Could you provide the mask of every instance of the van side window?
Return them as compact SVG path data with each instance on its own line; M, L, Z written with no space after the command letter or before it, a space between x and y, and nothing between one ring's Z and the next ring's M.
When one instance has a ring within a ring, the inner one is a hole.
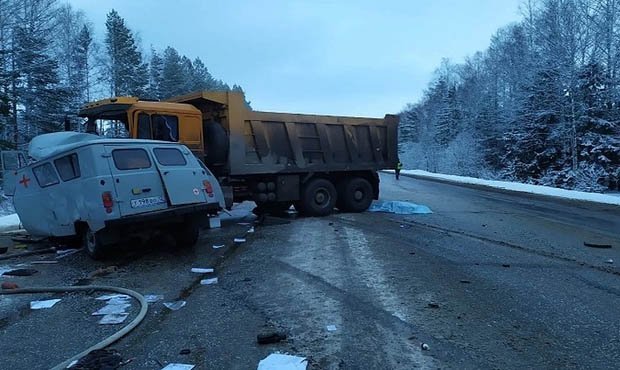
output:
M80 177L80 171L78 159L77 154L73 153L75 154L68 155L55 160L54 163L60 177L63 181L68 181Z
M144 149L116 149L112 151L112 156L116 167L120 170L127 170L147 168L151 167L151 162L149 157L147 153Z
M144 113L140 113L138 117L138 121L137 138L144 139L152 139L151 128L151 124L149 115Z
M153 137L154 140L160 140L165 141L178 142L179 138L179 132L178 117L169 115L161 115L155 114L151 116L152 119Z
M156 148L153 150L157 160L159 164L166 166L183 166L187 164L186 160L183 155L181 151L175 148Z
M46 187L60 183L58 177L52 165L49 162L38 166L33 167L33 172L38 183L42 187Z

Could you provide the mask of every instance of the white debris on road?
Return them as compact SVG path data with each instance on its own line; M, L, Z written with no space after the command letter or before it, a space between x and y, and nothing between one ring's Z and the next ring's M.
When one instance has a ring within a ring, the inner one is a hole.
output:
M214 269L212 268L191 268L191 272L196 273L210 273L214 272Z
M212 248L215 249L219 249L224 247L226 245L221 244L223 245L213 245Z
M185 306L186 305L186 301L175 301L171 302L167 302L163 303L165 307L166 307L171 310L175 311Z
M370 212L382 212L405 215L416 214L431 214L432 212L430 208L424 205L419 205L414 203L403 201L376 201L371 204L368 210Z
M126 313L126 309L132 306L128 303L125 304L109 304L103 307L91 314L91 315L95 316L102 315L107 315L122 314Z
M246 241L246 239L244 238L234 238L234 243L245 243Z
M121 313L117 314L108 314L104 315L98 323L101 325L108 325L119 324L125 321L129 314L127 313Z
M57 303L61 301L61 299L49 299L51 300L31 301L30 304L30 308L33 310L43 309L47 309L52 307Z
M260 361L258 365L257 370L305 370L307 367L307 359L303 357L294 356L290 355L277 353L273 353L264 359Z
M195 366L196 365L184 364L176 363L173 363L169 364L160 370L190 370L194 368Z
M144 297L147 303L154 303L160 300L163 300L164 296L163 295L149 294L148 295L144 295Z
M125 299L129 299L130 297L129 295L121 294L106 294L108 295L103 295L94 299L99 300L108 300L118 298Z
M336 325L327 325L326 327L327 331L336 331L337 329Z
M215 278L205 279L201 280L200 283L202 285L209 285L216 284L218 282L218 278L216 276Z

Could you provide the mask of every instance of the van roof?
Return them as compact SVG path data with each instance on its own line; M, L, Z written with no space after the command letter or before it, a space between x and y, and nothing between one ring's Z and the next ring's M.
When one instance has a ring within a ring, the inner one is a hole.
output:
M58 132L56 133L45 134L34 137L29 146L28 152L29 156L38 161L46 159L68 151L74 150L78 148L90 145L113 145L144 144L171 145L183 146L183 144L174 142L140 139L103 138L96 135L73 132Z

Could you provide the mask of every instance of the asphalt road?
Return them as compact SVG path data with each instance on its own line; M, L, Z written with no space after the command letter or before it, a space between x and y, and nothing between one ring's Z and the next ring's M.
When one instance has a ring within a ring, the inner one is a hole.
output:
M233 220L220 229L203 231L199 245L192 250L178 248L170 241L160 237L141 250L132 246L103 262L92 262L82 252L59 260L58 264L28 265L32 260L51 259L50 255L0 262L0 269L13 268L20 264L40 270L31 277L0 278L25 286L91 284L124 286L146 294L163 294L165 300L152 303L144 323L114 346L125 359L132 359L125 369L159 369L171 362L194 364L199 369L254 369L262 358L276 351L308 357L310 369L372 369L453 368L457 369L568 368L616 369L620 360L620 208L458 186L404 177L396 182L391 175L382 175L382 199L411 201L431 207L433 215L337 214L323 218L299 218L269 219L246 237L247 242L235 245L232 238L244 235L249 227ZM102 306L94 293L57 296L63 300L49 310L29 311L30 299L44 299L55 295L0 297L0 368L33 369L51 367L115 331L119 326L101 326L90 313ZM257 345L256 334L274 330L285 332L289 338L277 344ZM169 311L162 302L183 299L188 304L177 311ZM118 270L103 276L88 277L95 269L114 265ZM214 267L216 273L203 275L190 272L191 267ZM201 278L218 276L216 285L200 285ZM588 248L582 243L611 244L611 249ZM138 312L138 305L134 302L129 320ZM213 249L213 244L225 244L225 248ZM11 243L5 236L1 244Z

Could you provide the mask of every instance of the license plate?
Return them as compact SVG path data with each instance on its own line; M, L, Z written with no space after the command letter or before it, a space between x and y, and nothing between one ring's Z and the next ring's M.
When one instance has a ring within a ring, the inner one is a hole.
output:
M140 208L147 207L159 204L165 203L165 200L160 196L156 196L154 197L150 197L138 199L135 199L131 200L131 207L134 208Z

